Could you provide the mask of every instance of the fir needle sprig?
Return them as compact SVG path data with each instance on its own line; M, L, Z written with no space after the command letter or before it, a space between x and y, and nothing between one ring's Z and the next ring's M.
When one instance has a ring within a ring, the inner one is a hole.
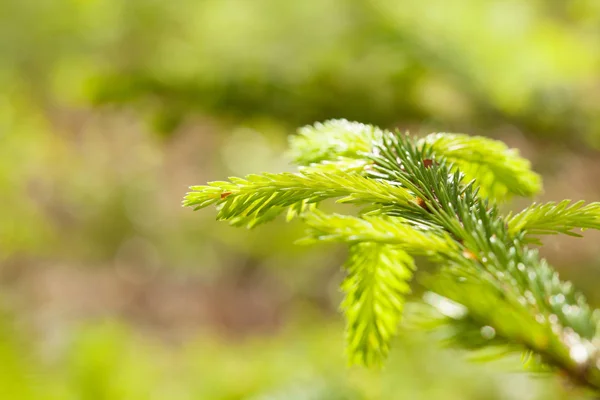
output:
M531 169L528 161L499 141L460 134L435 133L420 139L345 120L333 120L302 128L290 141L291 153L299 167L296 173L265 173L192 187L183 204L197 209L216 204L218 219L249 227L268 221L287 210L289 218L300 216L308 226L307 237L300 242L339 242L349 245L349 256L344 266L346 277L341 286L346 296L341 306L346 318L346 341L350 362L379 366L386 358L398 330L415 268L414 256L424 256L440 266L424 283L435 296L465 309L460 315L429 314L430 319L452 328L452 343L470 348L501 345L533 355L538 367L561 370L583 386L600 389L600 312L591 308L582 294L557 274L530 244L538 243L540 235L562 233L577 236L576 229L600 228L600 203L564 202L533 205L515 215L501 213L497 204L513 196L532 196L541 190L541 178ZM358 216L327 214L316 208L320 202L333 198L360 206Z

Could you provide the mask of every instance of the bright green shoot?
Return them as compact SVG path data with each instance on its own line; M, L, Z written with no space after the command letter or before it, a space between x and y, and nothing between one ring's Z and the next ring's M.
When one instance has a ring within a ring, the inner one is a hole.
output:
M307 236L301 242L339 242L349 245L349 255L344 267L346 277L341 287L346 296L341 306L347 320L346 339L350 363L381 365L389 353L393 339L402 325L401 319L416 266L413 257L422 256L439 265L437 272L423 281L427 291L424 316L436 326L443 325L454 331L451 343L469 348L499 346L531 354L529 365L562 370L576 382L600 390L600 312L589 307L584 297L558 275L527 243L536 242L539 235L561 233L576 235L575 229L600 228L600 203L565 202L534 205L515 215L502 215L496 204L513 196L533 196L541 190L541 178L530 169L530 163L499 141L459 134L435 133L420 139L345 120L334 120L303 128L290 140L292 156L300 167L297 173L265 173L192 187L183 204L197 209L216 204L218 219L249 227L268 221L285 212L291 218L299 216L308 226ZM358 216L327 214L318 209L319 202L333 198L359 206ZM447 304L465 312L447 313Z

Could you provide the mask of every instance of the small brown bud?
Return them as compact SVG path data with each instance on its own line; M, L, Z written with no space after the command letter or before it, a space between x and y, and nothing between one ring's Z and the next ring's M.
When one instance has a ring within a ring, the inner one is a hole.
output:
M429 210L426 203L422 198L418 197L416 197L415 200L416 204L427 211L429 211Z
M465 249L464 251L463 249L462 255L466 258L472 260L478 260L477 256L474 253L467 249Z

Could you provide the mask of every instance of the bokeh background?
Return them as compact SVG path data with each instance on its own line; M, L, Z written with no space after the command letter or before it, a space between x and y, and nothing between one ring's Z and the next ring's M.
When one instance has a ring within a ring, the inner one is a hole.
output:
M545 178L545 192L537 200L584 199L592 202L600 197L600 3L596 0L200 0L4 0L0 2L0 398L13 400L380 399L573 399L583 396L558 377L538 378L519 373L519 360L487 363L467 362L465 353L442 349L432 337L407 332L395 343L390 362L382 372L347 367L343 349L343 321L337 310L343 249L334 246L304 248L292 244L302 233L301 224L277 222L248 232L215 222L211 210L194 213L179 206L187 186L247 173L290 169L285 153L287 137L299 126L330 118L345 118L420 134L438 131L464 132L502 139L522 152ZM595 305L600 304L600 235L588 232L584 239L549 238L543 252L565 277L576 282ZM517 209L528 203L518 199L506 207Z

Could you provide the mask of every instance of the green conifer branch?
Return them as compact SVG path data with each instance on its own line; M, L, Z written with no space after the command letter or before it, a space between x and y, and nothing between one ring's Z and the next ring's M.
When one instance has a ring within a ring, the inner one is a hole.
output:
M541 188L539 177L529 169L529 163L500 142L464 135L434 134L418 140L405 135L346 121L329 121L303 130L291 142L296 161L303 166L298 173L252 175L192 188L183 204L197 209L213 204L219 206L218 219L250 226L273 217L289 207L288 216L302 215L309 228L307 241L335 241L350 244L350 255L345 267L347 276L342 286L346 296L343 305L347 321L347 346L351 361L377 365L387 353L398 325L413 268L412 255L425 255L440 265L439 271L424 283L430 290L464 308L464 315L453 317L454 338L472 337L473 331L494 332L489 344L498 342L534 353L545 365L565 371L575 381L600 390L600 312L592 309L570 283L563 281L538 253L525 245L535 235L557 232L572 234L573 228L599 228L598 205L566 202L534 205L514 216L501 214L495 202L511 195L532 195ZM314 209L315 205L329 197L363 206L359 217L325 214Z
M349 256L344 266L347 275L341 286L346 296L341 306L347 319L346 340L350 363L379 366L385 359L389 351L391 341L397 332L406 295L410 292L409 282L415 268L413 259L405 252L393 246L370 242L354 244L350 247Z
M519 156L517 149L509 149L504 143L486 138L459 134L438 133L429 135L423 139L422 143L427 144L438 157L442 157L453 164L470 179L476 179L482 196L501 200L511 195L530 196L535 194L541 190L541 178L531 170L529 161Z
M564 200L558 203L552 202L544 204L533 204L521 212L513 216L508 218L508 223L509 229L513 234L521 231L526 231L528 235L536 236L534 235L556 234L560 233L578 237L582 235L572 231L575 229L600 229L600 203L591 203L586 205L584 201L572 202L569 200Z
M361 155L371 151L373 141L381 137L385 133L380 129L372 126L345 120L332 120L321 123L317 123L313 126L306 126L299 129L298 134L290 137L290 154L298 165L308 165L325 161L335 161L340 158L357 159L364 159Z
M413 198L407 190L391 184L366 178L356 173L340 171L319 172L314 172L249 175L245 178L230 178L229 182L212 182L204 186L192 186L182 205L192 207L196 210L215 204L219 206L217 220L229 220L233 225L245 225L249 227L273 218L283 212L285 208L302 203L317 203L330 198L341 198L337 201L345 203L395 205L401 208L409 206L409 201Z
M458 247L445 231L420 224L410 224L407 219L396 217L381 217L365 216L361 218L335 214L326 214L318 211L314 211L305 215L304 221L309 225L308 236L299 243L328 242L354 243L367 242L394 245L412 254L419 255L454 254L458 252Z

